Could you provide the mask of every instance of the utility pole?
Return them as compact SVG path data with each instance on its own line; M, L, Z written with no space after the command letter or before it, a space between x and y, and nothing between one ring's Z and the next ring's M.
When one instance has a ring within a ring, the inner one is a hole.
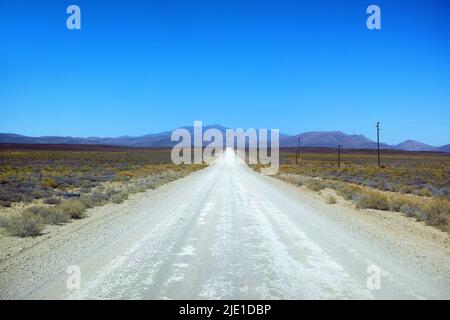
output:
M297 142L296 157L296 165L298 164L299 152L300 143L300 139L298 136Z
M340 158L341 150L342 145L340 143L338 146L338 168L340 168L340 160L341 156Z
M380 129L379 124L380 126L380 122L377 122L376 129L377 127L377 150L378 162L378 166L381 167L380 154L380 144L379 140L380 134Z

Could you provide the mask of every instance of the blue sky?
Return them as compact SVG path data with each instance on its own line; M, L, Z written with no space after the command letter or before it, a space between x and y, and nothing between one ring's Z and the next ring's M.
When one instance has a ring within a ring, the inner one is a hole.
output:
M382 141L394 144L409 138L435 145L450 144L450 5L448 1L235 1L226 0L102 1L44 1L0 0L0 131L36 136L46 135L102 136L141 135L193 124L194 120L233 127L278 128L287 134L315 130L335 130L375 137L375 122L382 121ZM382 29L374 32L366 28L366 7L371 4L380 5L382 13ZM72 3L81 7L82 30L71 31L66 28L66 9Z

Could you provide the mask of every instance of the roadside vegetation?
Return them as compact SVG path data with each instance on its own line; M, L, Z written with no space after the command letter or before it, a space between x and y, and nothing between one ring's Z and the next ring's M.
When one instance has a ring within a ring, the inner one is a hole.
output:
M204 165L175 165L170 162L170 149L118 149L110 148L103 150L90 151L52 150L50 145L46 147L50 150L0 150L0 228L8 234L21 237L36 236L42 234L46 224L64 224L73 219L81 219L87 217L87 209L111 203L121 204L128 199L129 195L155 188L170 181L183 177L194 171L201 169ZM14 211L14 214L4 214L9 211ZM13 210L17 206L24 209Z
M395 211L450 232L450 155L444 154L417 152L405 152L385 151L382 157L382 168L377 166L376 152L366 151L348 150L341 155L341 166L337 167L337 156L332 149L316 149L311 148L301 153L296 163L295 149L286 149L280 151L280 169L276 177L317 192L326 188L334 190L336 195L354 204L357 208ZM328 195L326 201L331 204L335 203ZM258 165L253 168L258 171L261 166Z

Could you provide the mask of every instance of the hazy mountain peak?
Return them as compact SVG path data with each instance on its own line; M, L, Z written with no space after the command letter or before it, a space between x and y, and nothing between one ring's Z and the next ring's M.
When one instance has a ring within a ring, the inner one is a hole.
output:
M171 141L171 131L164 132L154 133L137 137L125 136L111 138L113 137L90 137L86 138L49 136L43 137L31 137L10 133L0 133L0 143L44 144L91 144L136 147L172 147L175 143ZM360 134L347 134L341 131L311 131L293 135L289 135L280 133L280 147L296 147L300 138L300 145L306 147L336 147L340 144L345 148L372 149L377 148L377 143ZM396 149L408 151L433 151L450 152L450 145L446 145L439 148L436 148L420 142L412 140L405 140L404 142L394 145L380 144L382 148L389 149ZM219 124L203 125L202 130L213 128L217 129L224 133L227 128ZM183 127L192 133L194 128L193 126L187 126Z

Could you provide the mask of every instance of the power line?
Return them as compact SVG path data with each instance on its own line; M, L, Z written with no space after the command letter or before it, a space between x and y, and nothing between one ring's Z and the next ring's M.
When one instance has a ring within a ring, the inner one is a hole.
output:
M342 145L340 143L338 146L338 168L340 168L340 164L341 156L340 157L341 153L341 149Z
M377 127L377 148L378 162L378 166L381 167L380 154L380 126L379 128L380 122L377 122L376 129Z

